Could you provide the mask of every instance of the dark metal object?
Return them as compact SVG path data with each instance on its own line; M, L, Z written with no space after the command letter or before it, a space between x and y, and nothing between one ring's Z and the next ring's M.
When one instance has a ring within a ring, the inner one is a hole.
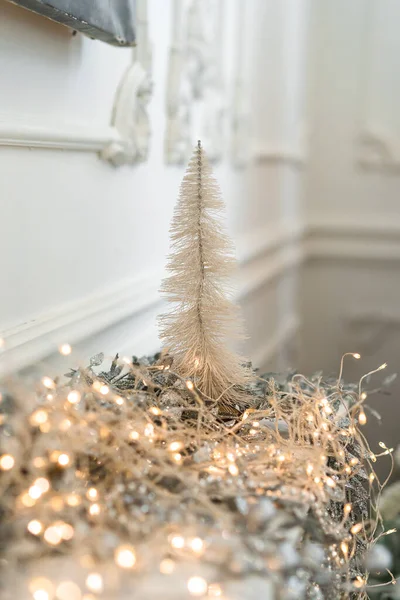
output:
M136 0L10 0L11 2L79 31L92 38L101 40L116 46L134 46L136 39Z

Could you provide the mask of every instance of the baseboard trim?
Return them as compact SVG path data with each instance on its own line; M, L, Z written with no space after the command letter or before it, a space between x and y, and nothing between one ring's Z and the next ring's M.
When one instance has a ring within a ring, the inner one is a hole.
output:
M155 272L151 277L128 279L117 283L77 301L72 302L48 312L38 318L1 332L0 336L4 341L0 363L0 374L4 374L24 368L31 363L33 357L38 361L55 352L59 344L68 343L72 345L92 336L110 327L127 318L137 316L152 309L156 309L162 302L158 293L160 274Z

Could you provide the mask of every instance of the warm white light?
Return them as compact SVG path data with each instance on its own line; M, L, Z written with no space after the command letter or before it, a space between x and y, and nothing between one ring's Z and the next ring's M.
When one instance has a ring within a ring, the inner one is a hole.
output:
M8 454L5 454L0 457L0 468L3 470L8 470L12 469L15 463L15 461L14 457Z
M81 503L81 499L79 495L74 493L72 493L67 496L66 501L69 506L73 507L77 506Z
M179 441L174 441L176 442L171 442L168 447L169 450L173 452L176 452L180 450L184 447L184 445L183 443Z
M382 366L381 364L378 370L381 370L386 368L387 367L387 363L383 363Z
M314 469L313 465L310 462L307 466L306 471L308 475L311 475Z
M36 485L32 485L29 489L28 492L29 496L34 500L35 500L39 499L42 494L42 493L41 489L37 486Z
M204 578L196 576L189 578L187 586L190 593L191 594L195 596L199 596L203 595L207 592L208 586L208 585Z
M109 387L105 384L100 386L99 390L102 395L107 395L109 391Z
M32 426L38 426L47 422L48 418L48 414L45 410L41 409L38 409L31 415L29 420Z
M57 529L62 539L66 540L70 540L73 538L74 534L74 528L69 524L68 524L61 521L60 522L56 522L53 526Z
M38 535L42 532L43 528L43 526L41 522L37 520L33 520L28 523L27 528L30 533L34 535Z
M346 503L344 506L344 510L345 514L349 514L351 512L352 508L352 507L351 503Z
M229 471L231 475L236 476L239 474L239 470L236 464L230 464L228 468Z
M128 569L133 568L136 563L136 557L133 546L125 545L117 548L115 552L115 560L118 566L122 568Z
M166 558L166 559L161 560L159 569L162 574L171 574L175 569L175 563L173 560Z
M342 543L341 541L340 547L342 551L342 552L347 559L348 551L348 546L347 542L343 541Z
M45 478L41 477L37 479L36 479L34 483L34 486L36 486L40 489L41 493L46 493L50 488L50 484L48 480Z
M158 416L162 414L160 409L157 407L151 407L149 410L153 415Z
M44 533L44 537L45 541L51 545L57 545L62 541L62 537L58 527L54 526L51 526L46 529Z
M192 550L196 553L200 553L203 551L204 547L204 543L202 539L198 537L194 537L190 542L190 546Z
M56 592L56 596L58 600L81 600L82 595L79 586L75 583L71 581L65 581L60 583L57 587Z
M363 524L361 523L357 523L351 527L350 532L354 535L358 533L362 530L363 526Z
M179 453L175 453L171 456L173 456L173 458L176 462L180 462L182 459L182 455Z
M93 488L89 488L86 494L87 498L90 500L96 500L98 497L98 492L95 488L91 487Z
M367 396L367 393L366 392L362 392L360 396L360 398L362 401L366 400Z
M122 397L118 396L115 399L115 403L120 406L122 406L124 403L124 399Z
M359 414L358 419L360 425L365 425L367 421L367 418L365 413L362 409Z
M220 585L216 583L212 583L214 584L210 584L208 588L208 596L212 598L220 598L222 595L222 590Z
M362 356L358 353L353 353L352 356L356 359L360 359L361 357Z
M100 505L96 503L95 503L90 506L89 511L90 515L95 516L99 515L101 510L100 507Z
M192 381L188 380L186 383L187 388L191 391L194 389L194 385Z
M60 466L66 466L69 464L70 460L69 454L63 453L61 454L60 454L57 461Z
M67 355L71 354L72 350L71 344L65 343L59 347L59 350L60 354L67 356Z
M331 477L326 477L326 481L325 479L327 485L332 488L336 487L336 483L335 482Z
M42 383L45 387L49 389L53 389L55 387L55 383L54 382L51 378L46 376L42 378Z
M73 391L70 391L67 397L68 402L72 403L70 404L75 404L79 402L81 398L81 396L80 392L76 390L71 390Z
M138 432L136 431L132 431L129 435L130 439L135 440L139 439L139 437L140 437Z
M184 539L182 536L178 535L174 535L171 539L170 542L172 547L176 549L182 549L184 546Z
M37 589L39 590L34 591L33 595L33 599L36 600L49 600L50 596L48 592L46 590L42 589Z
M101 593L103 589L103 581L102 576L98 573L91 573L87 576L86 581L86 585L89 590L93 592Z

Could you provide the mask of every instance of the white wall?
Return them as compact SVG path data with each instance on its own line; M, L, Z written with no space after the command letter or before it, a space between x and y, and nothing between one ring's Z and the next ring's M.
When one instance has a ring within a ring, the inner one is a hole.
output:
M2 371L20 367L52 353L59 343L67 341L74 345L79 359L98 351L142 354L158 348L155 316L161 309L157 290L168 250L168 228L184 167L165 165L165 137L172 120L165 103L176 91L171 82L170 48L180 44L176 17L179 7L186 11L193 3L200 12L204 9L198 0L151 0L147 1L148 37L152 46L154 90L147 110L152 134L148 157L142 164L113 167L98 155L113 139L124 144L131 134L132 116L128 111L125 132L111 127L113 106L119 85L133 57L143 60L146 32L142 26L138 50L118 49L91 40L36 15L0 0L0 196L1 200L0 271L1 283L0 324L7 346L2 358ZM193 123L183 134L194 144L199 137L211 139L223 157L216 169L227 205L229 229L236 243L241 264L239 289L250 336L248 352L261 367L282 367L295 350L291 341L296 336L299 320L296 297L297 275L301 254L299 250L302 167L305 158L301 138L304 81L298 76L305 56L306 21L303 1L285 0L280 10L274 1L252 0L245 5L239 1L222 3L223 46L213 45L213 52L221 52L221 78L207 87L202 101L189 100ZM206 15L215 14L217 0L208 0ZM223 105L210 135L214 106ZM147 9L145 2L140 4L142 22ZM270 99L272 86L277 93Z
M336 372L342 353L355 350L362 354L362 362L348 361L345 375L347 379L354 379L385 362L389 363L388 372L400 371L400 283L399 270L400 248L400 210L399 205L400 177L400 125L398 108L400 100L400 39L398 35L400 8L398 2L390 0L360 0L348 1L313 0L310 42L310 83L308 108L310 132L308 169L305 195L308 226L306 249L308 259L302 280L303 349L299 367L307 371L322 369L326 372ZM389 445L398 443L398 399L400 388L393 385L393 397L380 396L369 401L383 416L383 427L379 428L370 417L370 431L374 444L382 438ZM380 382L383 377L377 376L375 382Z

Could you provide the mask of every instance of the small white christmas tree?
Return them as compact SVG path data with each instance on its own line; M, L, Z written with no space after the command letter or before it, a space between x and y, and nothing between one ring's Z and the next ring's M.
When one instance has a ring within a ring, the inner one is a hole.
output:
M162 291L174 306L170 312L160 317L161 330L160 335L174 361L174 370L184 377L192 379L201 392L224 405L238 403L242 394L239 388L249 381L250 371L243 365L244 359L233 352L229 347L231 343L244 337L239 309L227 296L227 283L236 263L231 242L221 227L220 216L225 209L218 185L212 174L211 168L199 141L190 161L180 189L180 193L171 226L171 253L167 268L171 275L163 281Z

